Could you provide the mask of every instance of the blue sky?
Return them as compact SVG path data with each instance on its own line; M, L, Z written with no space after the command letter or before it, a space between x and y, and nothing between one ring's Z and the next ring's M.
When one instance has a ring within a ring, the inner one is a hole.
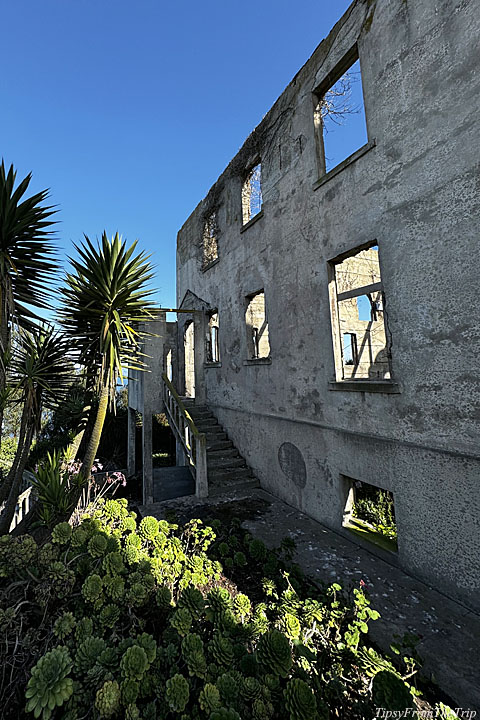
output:
M105 228L110 236L117 230L129 240L139 239L141 248L149 251L156 266L156 300L166 308L175 304L175 244L177 231L252 130L349 5L349 0L307 0L293 5L285 0L245 0L241 3L210 0L172 4L154 0L27 0L2 2L0 156L17 168L19 178L33 171L32 191L51 188L51 202L59 206L58 242L63 263L72 251L72 242L80 242L83 232L95 239Z

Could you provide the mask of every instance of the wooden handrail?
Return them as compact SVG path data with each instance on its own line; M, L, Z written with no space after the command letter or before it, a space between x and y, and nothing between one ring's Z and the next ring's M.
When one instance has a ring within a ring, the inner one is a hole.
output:
M207 456L206 451L206 436L198 430L191 416L186 409L181 399L167 375L163 372L164 403L168 418L175 435L183 447L187 459L190 464L190 468L195 478L197 497L208 497Z
M162 378L175 400L180 409L182 414L186 419L189 426L195 436L201 435L199 431L196 427L194 422L191 416L186 409L180 397L176 391L173 385L166 374L167 373L163 373Z

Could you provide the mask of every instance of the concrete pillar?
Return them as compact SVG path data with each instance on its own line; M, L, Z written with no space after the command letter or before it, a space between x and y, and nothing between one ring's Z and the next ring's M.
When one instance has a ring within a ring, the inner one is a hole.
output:
M143 358L148 366L148 371L144 372L143 387L143 418L142 441L143 467L143 504L147 505L154 502L152 448L152 414L163 411L163 402L162 389L163 385L162 374L165 370L164 365L164 347L166 335L166 313L160 313L157 320L145 324L144 329L154 336L145 338L145 354L149 357Z
M150 402L145 401L144 408L142 430L142 443L143 465L143 504L146 505L153 503L153 471L152 448L152 407Z
M128 409L128 429L127 452L127 475L130 476L135 475L136 467L136 411L130 407Z
M195 312L194 317L194 342L195 364L195 403L200 405L206 403L206 389L204 365L206 360L206 314L203 310L202 312Z
M176 438L176 465L178 466L182 466L182 467L187 465L187 461L183 446L181 442L179 442Z

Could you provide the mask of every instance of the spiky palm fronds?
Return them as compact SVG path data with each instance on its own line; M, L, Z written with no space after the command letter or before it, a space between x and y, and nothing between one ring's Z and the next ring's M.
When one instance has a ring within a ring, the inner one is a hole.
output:
M112 398L118 377L122 377L124 369L142 367L140 347L141 335L135 325L146 320L152 319L154 304L149 298L153 292L145 287L153 275L149 257L144 252L134 255L137 241L128 248L117 233L110 241L105 232L96 248L86 235L85 242L76 248L80 259L70 261L74 272L67 275L66 284L61 290L63 301L59 316L62 325L80 349L80 361L92 372L96 374L98 387L108 386Z
M32 175L28 174L15 189L16 173L12 165L7 173L3 160L0 166L0 316L3 352L8 351L8 343L5 345L6 330L12 319L20 326L30 328L34 315L27 305L45 309L49 299L48 287L57 269L54 245L49 241L54 223L50 218L56 211L53 206L42 205L48 196L47 190L37 193L26 199L22 199L27 191Z

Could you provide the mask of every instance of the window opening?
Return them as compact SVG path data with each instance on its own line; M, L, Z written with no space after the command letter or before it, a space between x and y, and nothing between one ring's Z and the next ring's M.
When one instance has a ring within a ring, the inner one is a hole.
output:
M340 262L333 263L335 283L337 318L332 316L332 326L334 334L334 342L338 342L337 337L341 339L336 372L337 380L380 380L391 379L390 354L387 339L384 305L385 301L378 257L378 245L357 251Z
M209 316L207 344L207 362L220 362L219 347L219 335L218 316L218 312L214 310Z
M251 359L268 358L270 355L270 350L268 326L265 304L265 295L263 290L246 298L247 302L246 312L245 316L246 320L248 353Z
M357 337L355 333L349 333L343 333L343 360L345 365L354 365L358 364L358 356Z
M359 537L373 542L384 549L395 552L398 550L397 538L398 534L395 513L394 497L391 491L351 478L344 477L347 491L347 498L342 525Z
M316 105L314 113L314 120L317 139L317 149L322 174L328 172L368 142L360 62L355 47L329 76L327 80L314 94L316 98Z
M242 190L242 212L243 224L247 223L261 211L262 207L261 167L261 163L257 163L249 172L243 183Z
M217 220L217 216L216 212L212 212L205 221L203 235L203 267L207 266L218 259L218 242L217 238L218 234Z

